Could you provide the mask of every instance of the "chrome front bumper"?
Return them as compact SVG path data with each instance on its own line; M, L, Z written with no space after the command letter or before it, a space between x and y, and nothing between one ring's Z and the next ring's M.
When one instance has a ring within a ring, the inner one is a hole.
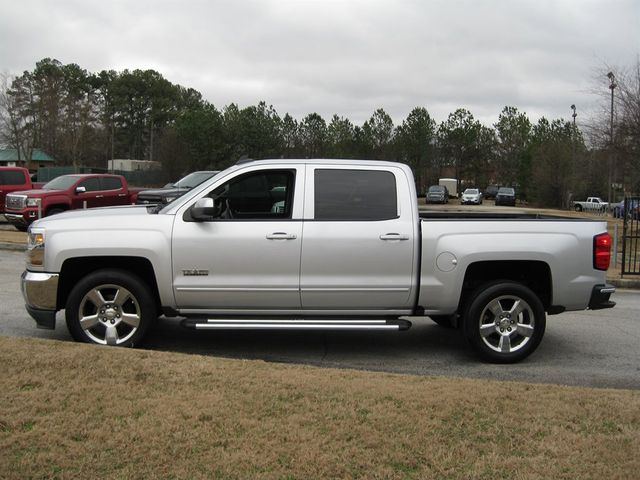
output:
M22 273L21 282L21 288L28 312L36 322L38 327L51 329L55 328L55 319L57 303L57 295L59 274L26 271Z
M12 224L23 225L25 226L29 224L25 221L24 216L21 214L13 214L5 212L4 215L8 222Z

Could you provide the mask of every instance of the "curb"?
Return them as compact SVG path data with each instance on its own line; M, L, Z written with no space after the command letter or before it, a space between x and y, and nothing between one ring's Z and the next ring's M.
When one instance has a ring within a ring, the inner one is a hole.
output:
M0 250L5 250L22 251L26 251L26 245L22 244L23 243L18 243L0 242Z
M616 287L622 289L640 289L640 277L634 279L626 278L607 278L607 282Z

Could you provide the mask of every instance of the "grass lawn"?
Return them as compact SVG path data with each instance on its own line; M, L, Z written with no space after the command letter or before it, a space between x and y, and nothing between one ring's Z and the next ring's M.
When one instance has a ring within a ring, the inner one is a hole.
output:
M127 478L314 479L318 478L603 479L637 479L640 471L640 392L386 374L213 358L193 355L89 346L71 343L0 337L0 478Z

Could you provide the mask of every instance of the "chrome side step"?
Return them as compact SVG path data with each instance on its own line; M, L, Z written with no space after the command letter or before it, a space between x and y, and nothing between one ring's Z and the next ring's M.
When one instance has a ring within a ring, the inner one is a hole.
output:
M408 330L412 325L410 321L397 319L389 320L331 319L267 319L219 318L217 319L186 319L181 322L182 327L199 330L325 330L348 331L362 330L375 331L401 331Z

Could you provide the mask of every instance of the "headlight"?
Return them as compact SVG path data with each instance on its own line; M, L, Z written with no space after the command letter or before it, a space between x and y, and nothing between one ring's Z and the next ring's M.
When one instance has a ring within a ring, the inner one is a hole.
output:
M41 199L39 198L27 198L26 201L26 206L29 207L38 207L41 203Z
M34 227L28 229L27 252L27 264L33 266L43 266L44 259L45 237L45 229L40 227Z

